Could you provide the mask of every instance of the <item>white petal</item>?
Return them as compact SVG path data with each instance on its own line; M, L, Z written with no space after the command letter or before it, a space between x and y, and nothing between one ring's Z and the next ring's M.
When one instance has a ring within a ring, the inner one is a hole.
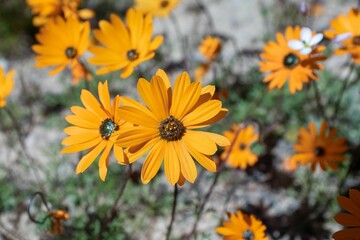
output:
M292 49L295 50L299 50L304 48L305 46L303 42L298 40L291 40L288 42L288 46Z
M312 35L312 32L310 28L304 27L301 30L300 34L301 38L301 40L305 42L305 43L309 43L311 39Z
M309 45L312 46L317 45L323 38L323 34L321 33L316 34L315 37L314 35L310 41Z
M299 52L303 55L309 55L307 54L311 53L312 49L309 47L305 48L304 48Z
M336 36L333 40L335 42L341 42L348 39L352 37L352 34L348 32L347 33L343 33Z

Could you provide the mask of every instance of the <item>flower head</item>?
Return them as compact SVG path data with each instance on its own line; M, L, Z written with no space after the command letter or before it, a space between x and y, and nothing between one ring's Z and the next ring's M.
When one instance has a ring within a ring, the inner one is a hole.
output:
M265 233L266 227L264 224L253 215L249 215L245 214L238 210L236 214L228 214L230 219L229 221L224 221L223 226L215 228L218 233L224 236L224 240L230 239L249 240L267 240L268 238Z
M296 40L289 40L288 45L291 49L295 50L299 50L302 55L307 55L311 53L313 49L323 38L323 34L321 33L315 34L313 37L313 34L310 28L303 27L301 30L300 35L300 40L294 39Z
M351 54L353 62L360 63L360 30L358 26L360 25L360 13L358 9L350 9L347 15L341 14L330 22L331 29L325 31L324 33L327 38L341 40L342 45L343 46L333 52L338 55L349 53L347 54Z
M152 1L146 0L135 0L135 9L142 12L146 14L150 14L156 17L167 17L175 7L179 4L180 0L150 0Z
M206 36L198 48L200 53L205 57L211 61L215 60L216 56L217 57L221 50L221 41L219 38L211 36Z
M33 15L37 15L33 20L33 24L36 26L40 26L45 24L49 19L55 18L59 16L63 16L66 18L73 18L85 20L92 18L94 16L94 12L89 9L84 9L78 10L78 7L83 0L26 0L27 4L31 7Z
M94 30L94 36L104 46L94 46L90 47L90 50L95 56L89 59L89 62L95 65L101 66L102 67L95 72L98 74L104 74L121 69L123 70L120 76L123 78L129 77L133 72L135 67L144 62L154 57L154 51L159 48L163 40L163 36L156 36L152 41L152 28L153 28L151 15L144 15L140 12L133 9L129 9L126 15L126 26L118 16L112 13L110 17L110 22L103 20L99 22L100 30Z
M61 225L61 221L66 220L71 216L66 212L62 210L56 210L50 212L51 222L51 226L50 233L55 234L61 234L62 232Z
M311 164L311 170L314 171L318 163L322 170L326 171L326 165L335 170L340 167L335 163L340 162L347 160L343 154L348 150L345 138L340 138L334 139L337 132L335 128L330 129L329 133L327 135L327 124L324 120L321 125L319 133L316 132L314 121L309 123L309 129L303 128L300 129L298 138L297 143L293 146L296 153L292 158L292 161L297 162L303 165Z
M60 152L65 153L72 153L90 149L80 160L77 166L76 171L77 174L84 172L101 153L99 161L99 172L100 178L104 181L106 176L109 158L111 150L114 149L114 154L119 164L125 164L126 162L122 148L116 145L114 145L121 129L126 129L126 123L121 119L117 110L120 105L120 97L117 95L111 104L107 80L104 84L100 83L98 85L98 91L100 102L87 90L83 89L81 93L81 101L85 107L75 106L71 107L72 115L67 116L66 119L70 124L74 125L64 129L64 132L69 135L62 141L62 145L67 146Z
M36 35L36 39L40 43L32 46L33 51L38 54L35 58L36 62L35 67L47 67L51 66L56 67L50 71L49 75L53 75L61 71L69 65L73 68L79 62L79 57L83 55L88 48L90 42L89 38L90 30L90 26L88 22L82 23L75 19L71 18L66 20L58 16L57 18L48 22L44 27L40 29L40 33Z
M0 67L0 108L5 107L6 105L6 99L11 92L14 86L14 81L13 79L15 71L14 70L10 70L6 75L2 67Z
M226 159L228 164L235 168L241 167L241 169L245 169L249 166L253 166L257 162L258 158L255 154L251 152L250 145L259 139L259 135L255 131L253 126L249 125L243 128L236 125L232 125L231 131L225 131L224 136L228 138L232 142L234 141L233 147L230 150L230 147L225 147L221 157L222 161Z
M336 221L340 224L349 228L341 230L333 234L332 237L336 240L360 240L360 191L354 189L350 189L349 194L349 198L342 196L338 196L337 200L340 206L349 213L339 213L334 217Z
M286 82L288 82L290 91L292 93L302 89L304 83L308 83L309 81L319 79L314 70L320 70L324 67L317 62L326 58L317 54L322 51L322 48L316 47L310 54L306 55L300 54L300 51L291 49L288 45L289 40L300 39L300 27L287 27L285 34L277 33L276 37L277 41L271 41L264 47L264 51L261 55L263 60L259 63L261 72L269 72L269 75L266 76L263 81L269 84L269 89L271 90L275 88L282 88Z
M138 126L120 134L117 143L123 147L129 147L127 155L131 163L149 151L142 168L141 177L143 183L148 183L157 173L163 161L166 178L173 185L177 183L182 185L185 179L193 184L197 176L197 170L193 158L206 169L212 172L216 171L216 166L211 157L217 150L217 145L222 146L229 145L229 140L221 135L203 131L196 131L196 129L208 126L218 121L226 115L227 109L222 108L222 103L217 100L211 100L215 90L213 86L209 86L202 88L199 82L191 83L189 75L185 72L179 75L172 89L168 77L164 71L159 70L149 83L146 79L139 79L137 86L140 95L147 107L133 100L123 98L124 106L120 107L119 113L125 120Z
M82 79L89 81L92 79L92 75L91 74L86 67L82 62L78 61L75 65L71 67L72 83L75 84L79 83Z

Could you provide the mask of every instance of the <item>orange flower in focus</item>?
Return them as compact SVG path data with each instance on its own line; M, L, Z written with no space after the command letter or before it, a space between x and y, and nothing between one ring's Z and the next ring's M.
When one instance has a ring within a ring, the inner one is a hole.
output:
M180 0L135 0L135 9L142 12L146 14L151 14L152 16L159 17L167 17L175 7L179 4Z
M250 149L251 145L259 139L259 135L255 131L253 126L249 125L245 127L240 129L239 125L233 125L230 131L225 131L224 136L228 138L232 142L234 142L232 149L229 146L224 148L224 151L221 156L221 160L226 160L228 164L235 168L239 167L244 170L249 166L253 166L257 162L258 158Z
M338 196L337 200L340 206L349 213L338 213L334 218L338 223L349 228L344 229L334 233L332 236L335 240L360 240L360 191L353 189L349 189L349 198L342 196Z
M324 47L315 47L310 54L302 55L299 50L292 49L288 46L289 40L300 40L300 27L287 27L285 33L286 34L276 33L276 41L270 41L264 46L264 50L260 57L264 60L259 63L261 72L265 72L269 73L262 82L269 83L269 90L276 88L281 88L288 82L290 91L293 95L296 91L302 90L304 83L308 83L312 80L317 80L318 76L316 75L315 70L322 70L324 67L317 62L324 60L325 56L319 56L319 53L324 50Z
M5 74L4 70L1 66L0 68L0 108L5 107L6 105L6 99L11 92L14 86L14 81L13 79L15 71L13 69L8 72L8 74Z
M217 233L224 236L224 240L268 240L268 238L265 233L266 227L264 224L253 215L249 215L245 214L238 210L236 214L228 214L230 219L229 221L224 221L222 226L216 228Z
M348 36L341 40L342 47L333 52L338 55L345 54L351 54L353 62L360 63L360 27L359 29L360 23L360 13L358 9L350 9L347 15L341 14L330 22L330 25L332 29L324 31L325 37L332 39L340 38L345 35Z
M62 232L61 225L61 221L66 220L70 217L68 213L62 210L56 210L50 212L51 220L51 226L50 233L55 234L61 234Z
M318 134L316 131L314 122L311 121L309 124L309 129L303 128L300 129L298 138L297 142L294 146L294 150L296 151L296 154L292 156L290 161L294 161L303 165L311 164L311 170L314 171L319 163L322 170L326 171L326 165L327 165L334 170L336 170L340 167L336 164L339 162L342 162L346 160L344 154L348 149L345 138L340 138L334 139L337 131L334 127L330 129L329 133L327 133L327 123L323 121L320 128L320 132Z

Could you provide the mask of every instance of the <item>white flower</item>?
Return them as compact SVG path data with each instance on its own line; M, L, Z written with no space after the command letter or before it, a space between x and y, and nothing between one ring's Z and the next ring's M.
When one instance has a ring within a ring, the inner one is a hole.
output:
M313 36L310 28L304 27L303 29L302 27L300 34L300 39L302 40L291 40L288 42L288 46L292 49L295 50L299 50L302 55L306 55L312 52L312 47L318 44L323 38L323 34L320 33L316 34Z

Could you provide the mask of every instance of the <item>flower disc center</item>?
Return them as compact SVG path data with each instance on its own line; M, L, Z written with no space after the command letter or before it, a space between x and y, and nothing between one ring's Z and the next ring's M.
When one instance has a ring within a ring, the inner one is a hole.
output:
M315 148L315 155L318 157L324 156L325 154L325 149L322 147L319 146Z
M105 139L109 139L114 132L119 128L112 120L108 118L109 119L104 120L101 124L99 130L102 138Z
M243 236L242 236L244 240L252 240L254 237L254 235L252 231L248 230L247 230L243 232Z
M286 67L291 68L292 68L298 65L299 61L299 57L295 54L294 53L290 53L286 55L283 61L283 63Z
M172 116L170 116L170 117L164 120L160 123L159 131L161 139L163 139L167 141L175 141L180 140L186 131L186 129L180 121Z
M67 49L66 47L65 53L66 57L70 59L72 59L76 57L77 55L77 50L73 47L68 47Z
M139 55L135 49L131 49L133 50L129 50L127 53L127 57L129 61L133 61L137 59L138 59Z
M163 0L162 2L161 0L160 6L161 8L165 8L169 5L169 1L167 0Z
M360 46L360 35L356 36L355 35L352 39L352 43L355 45L356 45Z
M245 150L246 148L246 144L242 143L241 143L239 147L241 151L242 150Z

